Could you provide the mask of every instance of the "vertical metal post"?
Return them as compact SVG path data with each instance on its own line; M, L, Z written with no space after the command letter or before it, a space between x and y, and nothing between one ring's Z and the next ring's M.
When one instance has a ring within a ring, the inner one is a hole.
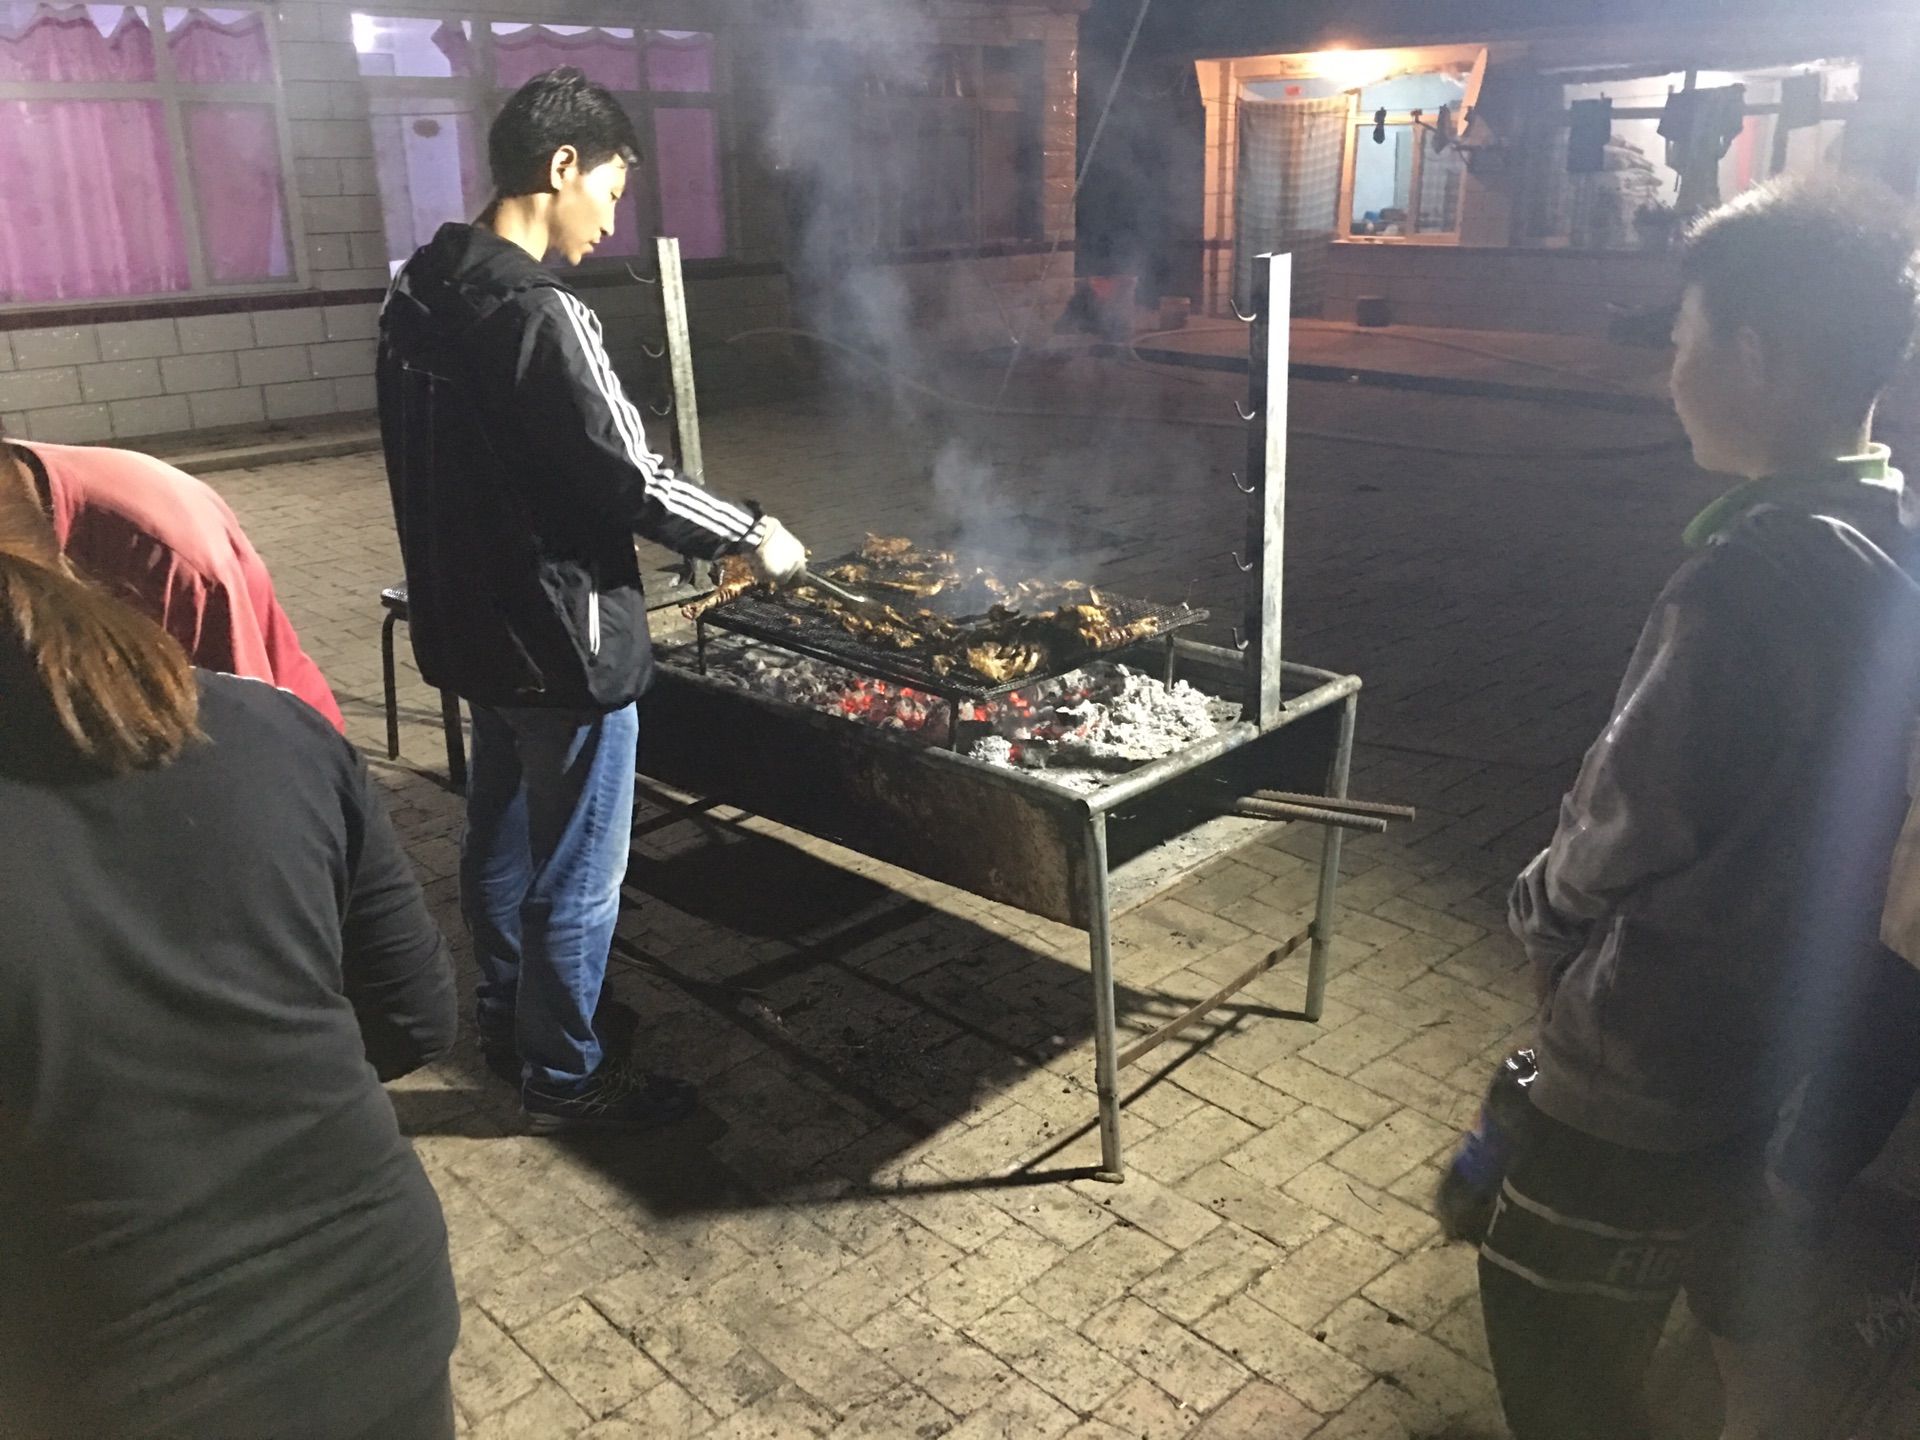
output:
M1315 918L1313 924L1304 1014L1309 1021L1318 1023L1322 1015L1330 951L1336 932L1336 891L1344 832L1341 826L1325 826ZM1348 794L1352 753L1357 717L1357 695L1348 695L1343 703L1336 753L1329 779L1328 794L1341 799Z
M1248 505L1247 550L1241 563L1249 568L1243 632L1246 642L1243 716L1266 730L1280 723L1282 707L1282 603L1287 457L1292 255L1259 256L1254 265L1254 322L1251 327L1249 407L1255 416L1249 427L1247 464L1252 491Z
M693 368L684 278L678 237L661 236L657 240L661 290L681 473L687 478L704 485L704 463Z
M1089 940L1095 1013L1096 1082L1102 1162L1094 1178L1111 1183L1124 1181L1121 1152L1117 1050L1117 1021L1114 988L1106 814L1089 814L1085 842L1085 876Z

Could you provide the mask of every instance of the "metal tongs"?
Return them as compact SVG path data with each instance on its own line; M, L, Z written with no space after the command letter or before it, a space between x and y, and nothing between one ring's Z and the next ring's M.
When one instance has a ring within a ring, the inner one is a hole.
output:
M882 613L889 609L887 602L864 595L823 577L810 569L803 569L797 579L799 584L810 586L853 608L871 613Z

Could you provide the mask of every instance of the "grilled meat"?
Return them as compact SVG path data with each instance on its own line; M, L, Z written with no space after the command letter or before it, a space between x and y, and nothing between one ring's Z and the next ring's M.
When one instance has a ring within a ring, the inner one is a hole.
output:
M682 613L688 620L697 620L709 611L742 595L756 584L756 578L746 557L736 555L724 558L720 563L720 578L714 590L682 607Z
M898 602L873 611L848 606L821 592L807 592L804 603L817 607L858 640L874 649L923 654L933 671L944 677L960 669L999 685L1076 662L1090 653L1121 648L1156 631L1153 619L1118 622L1095 591L1083 583L1024 580L1009 585L984 568L961 565L949 551L920 551L907 539L869 536L858 557L825 570L827 578L878 596L899 596ZM740 574L727 573L719 590L685 608L691 619L751 588L752 580L742 561ZM909 603L940 597L940 610Z

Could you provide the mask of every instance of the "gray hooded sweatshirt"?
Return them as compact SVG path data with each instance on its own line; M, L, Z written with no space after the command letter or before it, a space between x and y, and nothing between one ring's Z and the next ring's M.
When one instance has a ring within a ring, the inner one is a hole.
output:
M1510 925L1527 950L1544 1001L1536 1045L1541 1074L1529 1094L1543 1112L1581 1131L1626 1147L1678 1153L1770 1126L1786 1092L1816 1059L1879 955L1878 929L1891 853L1906 808L1905 763L1920 685L1920 586L1914 582L1915 521L1899 474L1878 448L1823 475L1744 484L1701 515L1687 534L1696 552L1673 576L1651 611L1605 729L1587 755L1549 847L1519 876L1510 898Z

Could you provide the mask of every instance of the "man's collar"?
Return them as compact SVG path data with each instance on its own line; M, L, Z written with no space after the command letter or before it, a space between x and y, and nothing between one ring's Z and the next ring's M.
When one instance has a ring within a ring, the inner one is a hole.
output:
M1889 446L1871 442L1865 452L1838 458L1814 470L1749 480L1735 487L1703 509L1686 528L1682 538L1689 549L1703 548L1743 515L1761 504L1826 492L1843 492L1858 484L1899 493L1903 487L1902 476L1891 467Z

